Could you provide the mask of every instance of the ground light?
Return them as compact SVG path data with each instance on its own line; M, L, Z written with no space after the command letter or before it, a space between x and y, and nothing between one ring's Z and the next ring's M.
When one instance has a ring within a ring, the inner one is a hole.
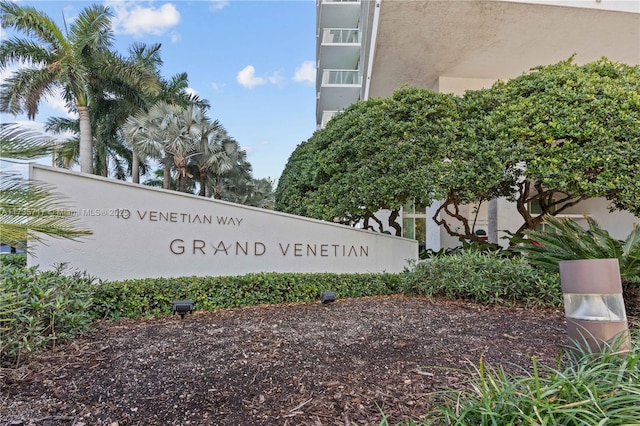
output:
M564 301L568 335L578 345L592 351L599 351L613 344L618 345L614 349L622 351L628 351L630 347L630 340L624 302L622 294L622 288L618 259L586 259L560 262L560 275Z
M333 302L336 300L336 292L322 292L320 296L320 299L321 303L325 304Z
M187 313L192 313L194 309L194 301L190 300L174 300L172 307L172 315L175 315L177 312L180 316L182 320L184 317Z

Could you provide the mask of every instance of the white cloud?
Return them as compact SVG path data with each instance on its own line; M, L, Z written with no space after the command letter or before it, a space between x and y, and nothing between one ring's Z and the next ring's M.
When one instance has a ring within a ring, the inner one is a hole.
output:
M248 88L252 88L259 85L271 84L276 85L281 85L285 80L283 76L281 71L276 71L266 77L256 76L256 71L254 66L249 65L237 73L236 81L243 86ZM217 84L214 88L217 88Z
M315 84L316 74L316 65L315 61L304 61L301 66L296 69L294 76L294 81L299 82L305 82Z
M213 82L212 81L211 86L215 91L219 91L220 90L220 86L217 83Z
M252 65L248 65L237 74L236 79L239 84L243 86L248 88L252 88L259 85L263 85L267 83L267 80L261 77L255 77L255 69Z
M277 71L273 73L268 77L268 81L272 84L276 84L275 85L281 84L284 80L284 78L282 76L280 71Z
M74 119L78 119L78 114L75 112L70 112L67 108L67 103L63 98L61 93L57 93L54 95L50 95L45 98L45 102L48 107L54 110L62 113L68 117Z
M197 91L191 87L187 87L185 90L186 93L192 96L197 96L199 95Z
M180 14L176 8L172 3L166 3L159 7L147 6L141 6L139 1L131 0L107 0L106 5L110 7L114 12L115 16L112 22L116 33L130 34L136 36L140 36L147 33L155 35L161 35L169 29L177 25L180 20ZM175 39L174 35L171 39Z
M218 11L229 5L229 1L227 0L210 0L210 4L209 9L214 12Z

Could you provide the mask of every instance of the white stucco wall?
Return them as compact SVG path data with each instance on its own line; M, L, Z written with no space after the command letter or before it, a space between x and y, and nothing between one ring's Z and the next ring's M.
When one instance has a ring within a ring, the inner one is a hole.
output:
M616 239L622 239L626 238L633 228L634 223L640 223L640 219L629 212L623 211L617 211L609 212L608 206L611 204L604 198L594 198L585 200L570 208L562 212L562 214L569 215L577 215L573 219L583 226L586 226L586 221L580 216L588 215L597 221L600 226L606 230ZM525 221L516 210L515 204L502 198L498 200L498 243L504 246L508 246L508 240L501 238L509 235L504 230L516 231Z
M78 242L46 238L46 244L34 243L34 255L28 256L28 264L48 269L61 262L103 279L170 277L194 275L239 275L252 272L400 272L407 264L407 259L417 259L417 242L392 236L281 213L113 180L34 164L30 169L30 178L54 185L69 201L67 205L94 234Z
M609 211L608 207L610 204L605 198L596 198L583 201L569 209L565 213L572 214L578 214L582 215L586 214L596 220L600 226L608 231L615 239L624 239L630 234L633 229L634 224L640 224L640 219L629 212L623 211Z
M478 90L491 87L498 79L492 78L489 79L485 78L468 78L454 77L440 76L438 79L438 86L433 90L443 93L448 93L461 96L468 90Z

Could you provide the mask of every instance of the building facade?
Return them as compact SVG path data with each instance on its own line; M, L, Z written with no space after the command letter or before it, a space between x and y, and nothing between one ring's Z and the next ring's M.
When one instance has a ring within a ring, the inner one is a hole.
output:
M402 85L421 87L440 92L462 95L464 91L489 87L498 80L506 80L518 76L536 66L557 63L574 55L577 64L594 61L604 56L611 60L631 65L640 65L640 0L468 0L317 0L317 94L316 119L318 128L323 128L333 115L356 101L389 96ZM407 206L402 222L405 236L417 239L428 248L437 249L459 244L429 220L436 207ZM490 241L499 242L504 233L499 230L512 230L520 225L520 218L508 213L513 211L506 201L498 199L481 206L467 206L469 215L477 213L479 228L486 232ZM618 238L624 238L638 218L626 212L609 213L606 203L601 200L588 200L579 204L566 214L579 220L585 213L591 216Z

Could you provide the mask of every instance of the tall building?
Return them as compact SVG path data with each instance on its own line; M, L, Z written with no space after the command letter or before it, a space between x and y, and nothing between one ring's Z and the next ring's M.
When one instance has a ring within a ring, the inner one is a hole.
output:
M389 96L401 85L416 86L447 93L462 94L465 90L489 87L496 81L516 77L536 66L556 63L575 55L575 63L586 63L603 57L630 65L640 65L640 0L321 0L317 0L317 99L316 118L318 128L322 128L334 114L356 101ZM437 248L454 244L432 222L417 226L415 219L429 216L429 212L414 207L413 211L404 214L405 219L413 219L413 230L407 229L412 220L403 220L408 237L420 231L428 247ZM506 215L501 215L501 200L495 200L489 210L481 205L481 224L493 240L499 239L498 229L511 229L514 225ZM620 227L620 217L608 214L607 207L581 203L581 208L585 208L605 226L610 225L612 233L627 234L628 226ZM624 215L623 223L638 222L637 218ZM575 217L581 216L584 211L575 211Z

